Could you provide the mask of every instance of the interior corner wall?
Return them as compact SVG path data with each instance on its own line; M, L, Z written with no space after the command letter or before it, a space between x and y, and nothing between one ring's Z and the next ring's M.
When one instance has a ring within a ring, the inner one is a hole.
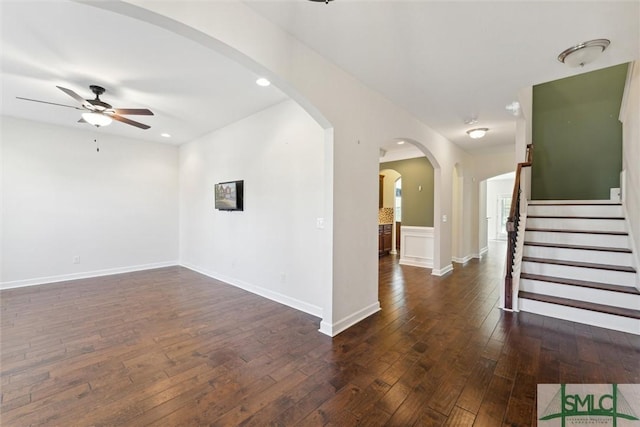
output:
M180 147L180 260L183 265L210 276L317 316L323 316L321 301L327 300L323 287L322 236L327 230L317 228L317 218L324 218L324 130L300 107L292 101L286 101L226 127L208 134ZM214 183L244 179L244 211L220 211L214 209Z
M623 169L625 173L625 181L623 199L634 247L636 259L636 268L640 268L640 262L638 262L640 249L640 61L636 61L631 68L626 87L626 95L621 118L623 125Z
M178 150L173 146L98 134L101 152L96 152L95 131L80 130L6 117L1 117L2 171L2 274L0 281L2 289L177 264L178 255Z
M389 169L396 171L402 176L402 216L401 221L403 226L412 226L433 227L434 223L434 168L426 157L421 157L410 159L390 162L380 163L380 170Z
M533 139L535 146L532 168L531 197L535 200L609 200L610 188L620 188L620 173L622 169L622 126L618 119L628 65L624 64L538 85L533 87Z

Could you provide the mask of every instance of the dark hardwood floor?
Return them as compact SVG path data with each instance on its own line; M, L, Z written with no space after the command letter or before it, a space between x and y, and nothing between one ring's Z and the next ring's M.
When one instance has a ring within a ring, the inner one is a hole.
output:
M110 426L289 425L490 426L535 426L536 383L640 383L640 337L525 313L511 314L497 309L503 250L466 264L456 265L453 273L441 278L430 276L430 270L398 266L394 256L380 259L380 299L383 310L334 338L318 333L318 319L179 267L11 290L0 292L2 311L1 359L1 426Z

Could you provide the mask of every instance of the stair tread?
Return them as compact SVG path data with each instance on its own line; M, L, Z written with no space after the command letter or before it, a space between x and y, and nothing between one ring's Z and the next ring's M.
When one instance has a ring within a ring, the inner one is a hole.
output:
M553 243L535 242L531 242L525 241L523 245L532 246L537 246L554 248L569 249L583 250L602 251L610 252L627 253L632 253L631 249L625 248L608 247L598 246L575 245L567 244Z
M524 279L542 281L568 285L597 289L608 291L624 293L636 295L640 295L640 291L634 287L630 286L617 285L604 283L585 281L581 280L548 276L528 273L521 273L520 278Z
M636 310L600 304L576 300L524 291L520 291L518 294L518 298L526 299L555 304L581 309L593 311L636 319L640 319L640 310Z
M582 230L562 229L540 228L530 228L526 227L524 231L543 232L571 233L587 234L608 235L613 235L628 236L628 232L616 231L611 231L589 230Z
M635 273L636 271L633 267L629 266L622 266L606 264L602 264L582 262L575 261L561 260L545 258L527 257L523 257L522 260L523 261L542 263L549 264L570 266L588 268L607 270L624 272Z

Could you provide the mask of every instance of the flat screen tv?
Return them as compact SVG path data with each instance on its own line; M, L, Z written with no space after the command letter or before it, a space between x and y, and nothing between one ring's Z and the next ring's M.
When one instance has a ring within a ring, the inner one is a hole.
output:
M238 181L232 181L215 184L215 209L231 211L243 211L243 180Z

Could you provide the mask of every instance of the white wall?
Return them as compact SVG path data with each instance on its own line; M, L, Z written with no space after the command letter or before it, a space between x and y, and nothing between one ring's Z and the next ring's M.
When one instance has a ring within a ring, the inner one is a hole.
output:
M636 260L636 267L640 267L640 221L640 62L637 61L631 65L620 115L620 119L623 123L623 160L624 190L623 199L625 209L630 226ZM637 278L640 279L640 273Z
M286 101L180 147L180 256L182 264L211 276L315 315L322 317L322 301L328 300L323 293L322 235L328 230L317 228L317 219L325 216L323 197L324 177L324 131L304 110L292 101ZM213 184L231 180L244 180L244 212L231 212L213 210Z
M11 118L1 117L2 171L2 258L1 287L5 288L176 264L178 257L178 156L176 147L98 134L101 150L97 153L94 141L97 132L78 130ZM75 256L80 256L80 264L72 264Z
M392 103L307 47L281 29L260 16L242 2L151 2L144 0L131 0L126 2L95 2L90 4L155 24L196 41L235 60L260 74L264 75L302 106L325 129L325 182L323 193L326 211L325 224L327 232L321 261L327 273L323 280L330 301L323 305L322 331L332 336L380 309L378 299L377 236L372 232L377 226L378 189L376 182L379 166L379 147L391 140L404 139L421 148L434 167L434 217L451 216L452 175L453 165L467 157L466 153L403 109ZM451 270L451 224L437 221L434 225L434 275L441 275Z
M495 176L514 171L517 164L513 145L507 145L488 148L479 152L475 152L463 170L465 182L472 189L470 200L468 205L471 216L470 236L464 238L471 242L472 253L474 257L481 256L487 249L487 233L488 229L486 203L486 180Z

